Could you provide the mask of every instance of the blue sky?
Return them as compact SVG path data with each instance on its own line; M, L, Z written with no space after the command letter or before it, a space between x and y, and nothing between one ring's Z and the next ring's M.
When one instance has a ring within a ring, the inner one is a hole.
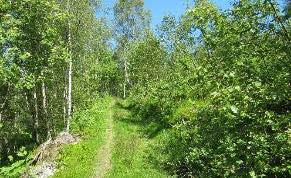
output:
M164 15L170 14L174 15L178 17L183 14L186 8L187 0L144 0L145 4L145 8L151 11L152 19L152 27L154 27L161 22L162 19ZM230 7L230 2L233 0L211 0L216 4L217 4L219 8L224 9L228 9L226 8ZM112 8L116 0L103 0L104 5L107 7ZM188 0L189 2L193 2L193 0Z
M161 21L164 15L170 14L174 15L178 17L184 13L186 7L187 1L192 2L194 1L192 0L144 0L145 4L145 8L151 11L152 19L152 27L155 28L157 24L159 24ZM229 8L234 0L212 0L220 9L224 10ZM116 0L103 0L103 4L104 3L106 7L112 8ZM282 0L278 0L281 1L282 3Z
M182 15L186 8L187 0L145 0L145 4L146 8L150 10L152 14L152 25L155 26L155 25L160 23L164 15L168 14L172 13L170 14L177 16L178 18L181 14ZM226 9L230 7L230 0L212 0L218 7L222 9ZM192 2L192 0L188 1L191 2Z

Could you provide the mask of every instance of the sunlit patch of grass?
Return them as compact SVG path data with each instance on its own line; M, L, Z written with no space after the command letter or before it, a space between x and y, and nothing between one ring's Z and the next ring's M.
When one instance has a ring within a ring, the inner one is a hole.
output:
M114 126L115 136L114 140L115 142L113 152L112 163L113 161L113 167L111 171L107 175L107 177L117 178L124 177L135 177L144 178L146 177L155 178L169 177L166 173L156 167L156 165L152 165L147 158L147 152L150 140L147 138L143 137L141 133L140 134L141 125L129 122L131 116L126 110L120 109L116 109L115 114L115 121Z
M97 163L97 154L99 149L104 142L107 124L109 111L109 106L112 101L113 100L109 98L105 98L107 99L100 100L96 103L89 110L83 111L77 114L73 125L74 131L82 135L83 140L78 143L74 145L68 145L63 148L60 153L59 158L59 168L54 177L59 178L68 178L74 177L76 178L91 177L94 173Z

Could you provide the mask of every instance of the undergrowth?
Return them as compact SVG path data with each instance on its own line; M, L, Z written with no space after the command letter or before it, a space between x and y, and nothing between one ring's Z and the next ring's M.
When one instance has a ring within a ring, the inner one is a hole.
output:
M68 177L91 177L94 172L96 165L97 154L98 150L104 141L104 136L106 128L107 122L108 112L109 106L112 101L112 99L108 97L108 98L98 100L90 109L82 111L76 114L74 118L74 122L72 124L73 132L82 136L82 141L74 145L68 145L63 148L60 153L58 163L59 161L59 168L57 173L53 176L57 178Z

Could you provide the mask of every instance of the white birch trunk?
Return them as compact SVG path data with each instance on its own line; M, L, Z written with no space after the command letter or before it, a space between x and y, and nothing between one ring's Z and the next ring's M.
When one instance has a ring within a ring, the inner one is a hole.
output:
M65 80L64 90L63 95L64 106L63 104L63 115L64 125L66 125L67 113L67 84Z
M126 93L127 85L130 83L128 71L128 66L127 61L128 60L124 59L124 67L125 77L124 86L123 91L124 89L123 96L125 99L126 97Z
M38 132L39 124L38 105L36 90L35 88L34 90L33 96L34 98L34 107L35 111L34 118L34 128L35 132L36 142L39 143L40 139L39 141L39 136Z
M69 18L68 23L68 39L69 57L69 63L68 80L68 91L67 100L68 108L67 117L66 131L69 132L70 130L70 124L72 117L72 45L71 28L71 22ZM67 3L67 9L70 14L70 0L68 0Z
M69 65L68 79L69 77L68 86L68 115L67 113L68 117L66 131L69 132L70 128L70 122L72 118L72 61L70 58Z
M51 131L50 122L48 116L47 105L46 90L45 84L43 80L42 82L42 102L44 114L44 120L46 121L47 133L47 139L50 140L51 138Z

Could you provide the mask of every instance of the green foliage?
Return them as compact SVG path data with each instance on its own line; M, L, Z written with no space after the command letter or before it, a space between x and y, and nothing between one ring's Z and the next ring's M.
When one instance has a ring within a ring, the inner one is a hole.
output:
M41 141L45 140L47 136L47 124L50 120L46 120L43 107L38 107L36 112L33 108L36 104L40 105L41 85L48 90L56 90L59 88L52 86L52 83L62 83L62 77L55 78L59 74L64 70L61 66L65 63L66 53L65 47L62 35L62 24L66 19L66 14L62 12L56 1L49 1L45 0L39 1L34 0L18 1L1 1L0 6L1 13L0 18L0 88L0 120L1 124L0 137L0 165L3 166L17 161L23 159L23 155L18 153L18 150L25 146L29 152L37 144ZM46 98L52 99L52 105L58 103L51 95ZM38 126L34 128L34 123L40 118L44 119L38 122ZM61 110L63 107L56 107L55 110ZM50 118L57 119L52 114ZM35 99L32 94L36 94ZM36 118L36 113L39 118ZM10 159L12 155L13 159Z
M16 162L15 162L11 165L8 167L2 167L0 170L0 176L7 177L15 177L15 178L20 176L21 173L26 169L25 164L26 166L26 160L20 160Z
M144 9L144 1L138 0L118 0L114 7L114 12L116 24L116 28L117 38L121 44L119 44L123 47L125 47L121 45L125 45L129 42L140 38L144 35L145 29L149 28L150 21L149 19L150 15L149 12Z
M151 32L148 32L145 37L144 39L136 41L128 46L126 51L125 56L128 60L129 65L128 70L130 74L131 78L131 84L134 88L136 84L137 86L143 86L152 81L158 81L162 71L163 63L163 58L165 55L165 53L162 48L159 41L158 40Z
M170 62L161 77L159 82L147 82L133 91L129 99L131 107L139 118L150 121L148 127L151 127L152 123L159 123L163 127L155 134L159 140L154 147L153 159L157 158L157 163L162 163L166 169L179 176L190 177L276 177L290 177L290 161L288 157L290 153L290 72L291 72L288 36L284 30L284 26L289 26L289 21L283 21L277 16L279 12L276 4L270 1L240 1L234 4L230 11L221 12L207 0L196 1L194 8L187 10L175 32L182 33L182 37L177 35L173 42L174 47L169 54Z
M27 168L27 164L32 158L32 153L28 154L25 148L26 147L22 147L17 153L18 156L22 158L23 159L18 160L13 162L13 158L10 154L11 163L12 162L14 163L8 166L4 166L0 168L0 177L9 177L14 178L20 177L21 173L23 173Z
M98 96L104 93L114 93L116 86L118 75L117 67L112 59L112 53L109 48L108 41L111 34L104 19L96 18L96 11L101 9L99 0L90 1L48 0L0 0L0 7L0 167L13 167L13 163L25 158L25 151L29 152L48 139L55 137L59 132L63 131L68 117L68 63L72 56L73 70L72 88L73 102L73 111L78 112L90 106ZM19 152L24 146L26 150ZM79 125L83 126L84 122Z
M290 3L286 3L285 9L282 13L276 0L236 0L230 10L222 12L208 0L196 0L193 7L189 7L179 21L171 16L166 16L159 28L159 38L149 28L149 12L144 9L144 2L140 0L118 0L114 7L114 34L104 18L95 17L102 1L36 0L0 0L0 165L1 174L14 177L20 173L32 149L47 139L58 134L63 129L69 114L68 73L73 75L72 88L74 114L72 124L73 131L82 135L86 139L78 144L65 148L60 159L63 164L63 171L56 174L61 177L88 177L94 166L93 160L88 158L94 154L102 141L109 98L95 103L95 99L108 93L120 97L122 89L124 97L130 94L126 101L134 116L126 122L141 123L144 135L153 140L151 159L173 174L184 177L290 177L290 151L291 86L290 33ZM119 149L115 150L115 162L124 172L113 171L112 175L129 175L125 165L130 161L134 175L143 176L140 172L143 160L143 156L147 141L135 136L137 129L130 130L128 123L117 121L117 131L126 133L117 142L119 147L129 150L128 154ZM110 48L108 43L113 40L117 48ZM117 161L117 156L125 156L125 160ZM69 65L72 61L73 71L68 72ZM153 176L158 175L149 168ZM134 155L133 159L129 159L130 154Z
M129 89L131 88L133 84L131 80L131 75L129 69L131 65L131 62L127 55L127 51L135 47L130 43L134 43L144 38L147 34L149 28L150 22L150 16L149 12L145 9L144 5L144 1L138 0L118 0L114 6L113 10L114 14L114 24L115 30L114 39L117 44L116 48L114 51L114 58L117 60L119 68L120 68L123 74L122 81L123 79L123 93L123 97L126 97Z

